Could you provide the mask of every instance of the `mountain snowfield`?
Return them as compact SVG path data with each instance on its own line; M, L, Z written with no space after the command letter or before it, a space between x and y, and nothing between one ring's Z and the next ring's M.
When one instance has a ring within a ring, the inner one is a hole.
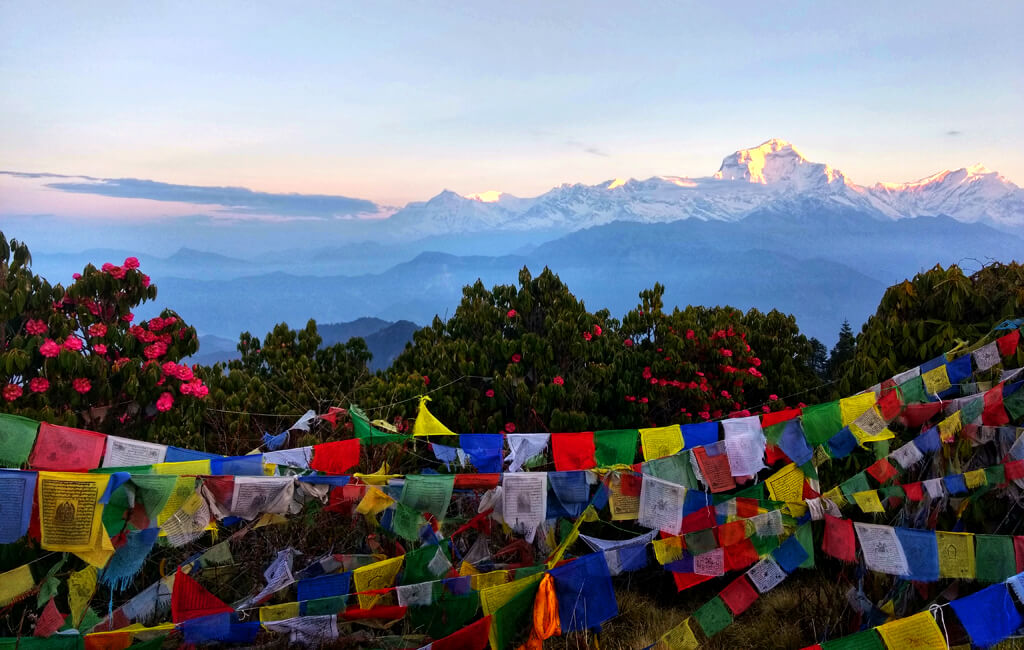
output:
M981 222L1010 232L1024 225L1024 191L1004 177L979 165L944 172L910 183L880 183L870 187L854 184L840 171L826 164L811 162L790 142L773 138L754 148L739 150L724 159L718 171L710 177L692 178L661 176L644 179L616 179L595 185L564 184L534 198L520 198L494 190L465 196L446 190L426 202L412 202L385 221L403 235L423 236L494 231L523 231L548 229L570 231L621 221L644 223L664 223L685 219L739 221L755 211L786 212L805 209L810 205L863 213L878 220L930 216L947 216L962 222Z

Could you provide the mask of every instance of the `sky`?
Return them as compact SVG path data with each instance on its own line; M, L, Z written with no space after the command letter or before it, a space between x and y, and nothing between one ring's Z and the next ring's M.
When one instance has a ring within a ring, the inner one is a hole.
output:
M724 155L775 136L792 141L813 161L828 162L859 184L912 180L979 162L1024 185L1024 50L1019 46L1024 3L988 2L723 3L671 2L462 2L119 2L0 3L0 170L152 180L178 185L246 187L258 193L295 193L350 197L389 207L426 199L447 188L463 194L494 189L531 197L564 182L596 183L616 177L707 176L716 171ZM0 178L0 215L47 210L39 184L17 184ZM105 212L104 198L63 191L61 200L86 216Z

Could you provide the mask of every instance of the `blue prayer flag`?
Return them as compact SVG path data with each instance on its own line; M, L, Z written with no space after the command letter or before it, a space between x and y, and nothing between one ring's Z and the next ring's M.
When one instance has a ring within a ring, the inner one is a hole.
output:
M847 457L857 446L857 440L848 427L844 427L836 434L828 439L827 443L832 457L837 459Z
M549 572L553 579L559 608L559 615L563 632L593 629L618 614L617 604L608 567L603 553L592 553L553 569Z
M970 637L973 644L982 647L991 646L1014 634L1024 621L1015 606L1005 583L997 583L969 596L951 601L951 606Z
M922 582L931 582L939 579L939 565L937 539L933 531L920 530L897 527L894 529L906 556L909 572L904 578Z
M681 425L681 432L684 443L683 449L686 450L701 446L712 444L718 441L719 437L718 431L719 427L717 422L705 422L701 423Z
M459 434L459 445L469 456L475 468L481 473L501 473L502 467L504 436L500 434Z
M37 476L36 472L24 471L0 470L0 535L0 544L9 544L15 542L26 534L31 518Z

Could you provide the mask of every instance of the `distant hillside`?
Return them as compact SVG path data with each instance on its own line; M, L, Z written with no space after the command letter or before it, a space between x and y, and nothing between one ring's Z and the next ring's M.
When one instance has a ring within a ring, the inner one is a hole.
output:
M323 339L322 347L347 342L350 338L359 337L364 339L373 357L370 363L370 369L374 371L387 368L411 340L414 332L420 328L417 324L407 320L392 322L376 318L360 318L350 322L318 324L318 331ZM233 360L240 358L236 341L213 335L201 335L199 339L200 347L199 352L188 359L189 363L197 363L206 365Z

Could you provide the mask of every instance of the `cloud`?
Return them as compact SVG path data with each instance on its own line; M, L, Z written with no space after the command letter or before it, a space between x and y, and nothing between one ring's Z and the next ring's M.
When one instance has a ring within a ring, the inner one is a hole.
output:
M13 177L68 179L45 184L45 187L63 192L96 195L115 198L148 200L183 203L206 206L215 205L224 208L219 216L273 215L279 217L326 219L357 215L375 215L382 209L372 201L336 195L267 193L239 187L221 187L180 185L133 178L111 179L95 179L81 176L71 177L52 174L30 174L15 172L0 172Z
M565 142L566 145L572 148L577 149L590 154L603 157L609 157L608 153L595 146L589 145L570 139Z
M945 133L946 136L956 137L954 136L959 136L963 134L963 132L959 130L950 130Z

